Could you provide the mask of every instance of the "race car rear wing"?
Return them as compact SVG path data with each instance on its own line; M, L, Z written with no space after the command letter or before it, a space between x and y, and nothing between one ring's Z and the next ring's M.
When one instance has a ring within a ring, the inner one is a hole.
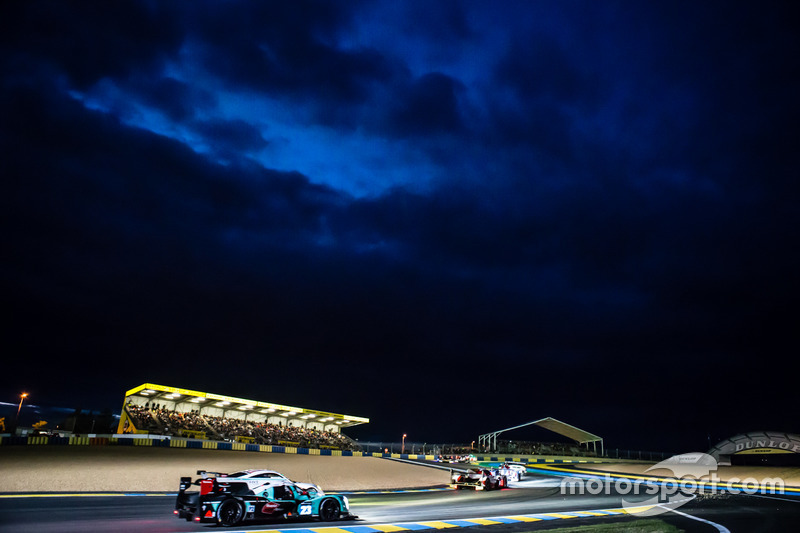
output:
M213 476L217 477L218 476L226 476L229 474L227 473L219 472L215 472L202 470L198 470L197 469L196 474L201 476L205 478Z
M197 471L197 474L203 477L193 482L191 477L180 477L179 493L183 493L193 485L200 485L200 496L215 492L233 494L239 494L252 493L249 488L246 482L236 481L227 481L221 480L215 475L226 475L214 472ZM214 476L207 476L207 474L214 474Z

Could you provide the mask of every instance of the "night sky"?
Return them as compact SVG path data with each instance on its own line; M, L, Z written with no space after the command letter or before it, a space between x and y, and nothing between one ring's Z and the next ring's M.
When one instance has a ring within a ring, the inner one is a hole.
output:
M126 389L148 382L367 417L373 422L349 433L361 439L468 442L481 433L551 416L605 437L606 447L698 452L736 433L759 430L800 432L797 412L798 296L799 23L791 2L485 1L80 2L6 1L0 9L0 110L3 323L0 401L15 404L24 390L35 404L119 410Z

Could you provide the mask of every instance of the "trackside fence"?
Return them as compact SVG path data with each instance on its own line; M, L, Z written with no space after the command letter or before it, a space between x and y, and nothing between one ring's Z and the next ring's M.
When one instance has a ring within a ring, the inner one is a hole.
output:
M383 449L373 446L376 451L359 451L323 449L204 440L181 437L154 435L141 435L133 436L129 434L103 435L90 434L81 436L16 436L6 435L0 436L0 446L135 446L202 449L328 456L359 457L373 457L436 461L440 454L436 453L392 453L392 450L401 451L402 445L393 448L389 443L379 443ZM551 455L543 455L535 456L492 453L490 454L472 454L477 461L490 462L519 461L531 464L542 463L583 463L606 462L612 459ZM450 449L439 446L428 448L426 444L425 451L443 451ZM412 451L421 451L422 447L411 446Z
M559 443L523 443L523 445L500 441L497 450L481 450L469 444L412 442L408 440L404 442L375 442L356 441L361 450L389 454L419 454L427 456L473 456L479 461L513 461L520 457L532 458L553 457L572 458L576 462L606 462L610 459L630 461L660 461L675 455L674 453L636 450L606 449L604 456L584 447Z

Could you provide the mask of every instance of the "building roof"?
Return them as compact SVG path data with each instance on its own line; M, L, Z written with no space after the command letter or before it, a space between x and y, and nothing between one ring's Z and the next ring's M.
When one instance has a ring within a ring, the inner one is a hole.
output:
M536 421L532 423L573 440L579 444L583 444L591 442L602 441L602 438L589 432L585 431L566 423L550 417L548 417Z
M603 438L551 417L547 417L516 426L495 431L488 433L481 437L490 436L495 437L501 433L512 430L532 425L536 425L566 437L580 444L584 444L592 442L602 442Z

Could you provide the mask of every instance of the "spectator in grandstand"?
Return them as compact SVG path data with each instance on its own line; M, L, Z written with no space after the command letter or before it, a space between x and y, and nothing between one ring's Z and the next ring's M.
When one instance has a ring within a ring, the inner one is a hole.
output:
M232 441L239 436L253 438L258 444L282 444L303 447L324 447L353 450L358 446L351 440L341 433L324 431L312 428L268 423L266 419L262 422L232 418L227 418L201 414L198 410L183 413L167 409L154 403L150 410L148 401L144 406L130 403L125 406L134 427L157 434L170 435L180 435L183 430L206 432L210 438Z

